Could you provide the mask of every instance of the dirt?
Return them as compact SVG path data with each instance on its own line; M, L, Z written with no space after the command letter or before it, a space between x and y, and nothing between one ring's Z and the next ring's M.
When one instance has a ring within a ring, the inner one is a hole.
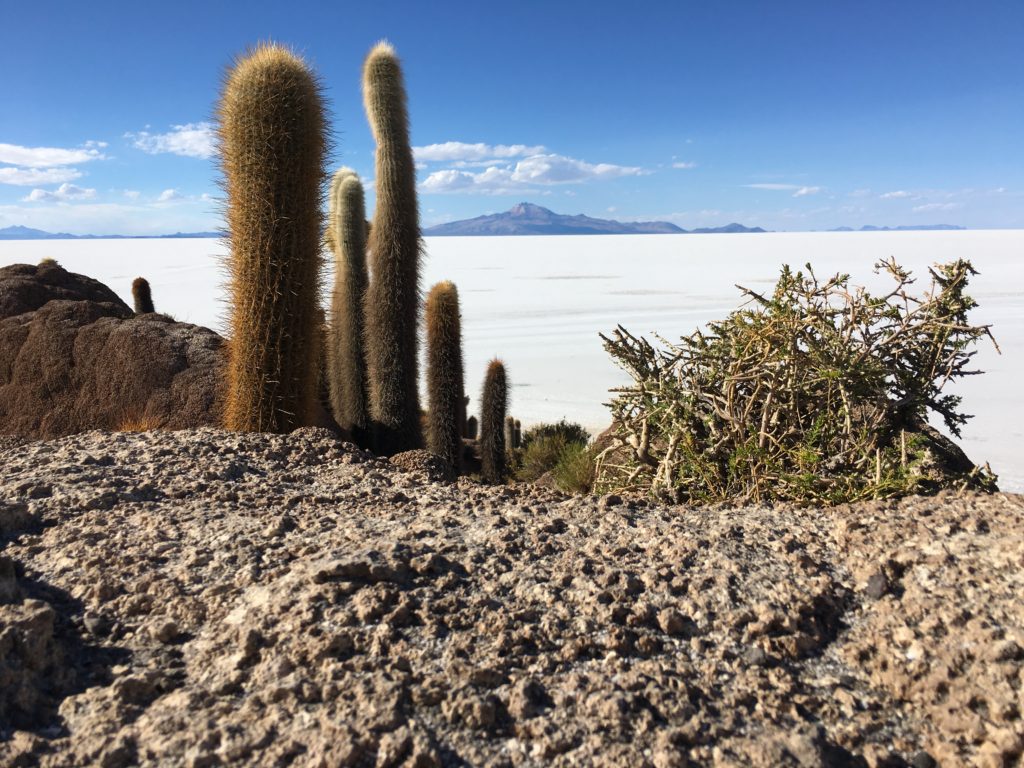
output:
M1019 766L1024 745L1024 498L1006 494L921 497L832 508L664 506L615 497L569 497L531 486L483 487L464 479L450 484L422 454L380 460L319 428L284 436L246 435L201 429L177 432L87 433L46 441L0 440L0 765L321 766L553 765L704 766Z

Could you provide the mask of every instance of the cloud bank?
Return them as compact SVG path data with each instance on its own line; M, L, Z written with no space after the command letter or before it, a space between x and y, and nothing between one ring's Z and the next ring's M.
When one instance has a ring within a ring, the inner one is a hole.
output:
M104 142L88 141L79 148L29 147L5 143L0 143L0 184L19 186L31 186L66 183L81 177L83 173L71 165L96 160L106 159L101 150L107 146Z
M82 188L69 183L63 183L56 191L51 191L35 188L22 200L26 202L63 202L75 200L83 200L95 198L96 190L91 188Z
M172 126L172 130L166 133L155 134L145 131L134 133L130 132L125 134L125 138L130 139L132 146L149 154L172 154L187 157L207 159L215 154L215 129L209 121Z
M453 193L494 195L517 194L549 186L575 184L591 181L643 175L648 172L642 168L603 163L596 164L546 151L544 146L471 144L460 142L448 142L413 148L416 159L421 164L444 163L455 167L432 171L420 185L424 192L443 194ZM464 170L472 166L488 166L480 171Z

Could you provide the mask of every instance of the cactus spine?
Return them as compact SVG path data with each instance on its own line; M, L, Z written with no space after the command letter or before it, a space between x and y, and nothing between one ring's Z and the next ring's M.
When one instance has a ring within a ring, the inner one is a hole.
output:
M367 234L363 185L354 170L341 167L333 178L329 198L328 238L334 251L335 275L331 301L330 328L327 349L327 359L331 409L338 425L360 438L368 426L368 408L366 390L363 311L367 287L366 254L366 238Z
M420 236L414 161L410 143L405 89L399 61L392 46L382 41L372 49L363 66L363 87L365 108L377 146L375 157L377 202L369 237L372 280L366 295L366 328L369 395L374 448L379 453L388 455L422 446L418 389L418 335Z
M228 74L217 110L221 161L227 194L226 216L229 233L229 294L230 330L225 425L231 430L285 432L311 422L317 409L317 319L326 129L319 84L303 60L282 46L264 43L237 61Z
M154 305L152 299L150 286L147 280L142 277L136 277L133 282L131 288L134 306L134 310L136 314L155 313Z
M508 395L508 386L504 364L497 358L490 362L486 373L481 402L480 445L482 476L486 483L503 483L506 476L506 453L504 429Z
M462 448L461 435L465 409L462 354L461 349L461 324L457 288L452 282L446 281L434 286L428 295L425 305L427 352L427 386L429 406L427 436L428 449L443 460L457 475L462 470Z

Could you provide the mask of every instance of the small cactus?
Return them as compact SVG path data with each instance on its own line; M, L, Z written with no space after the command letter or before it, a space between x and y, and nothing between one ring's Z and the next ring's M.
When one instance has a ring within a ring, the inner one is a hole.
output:
M433 286L426 300L425 314L427 353L427 386L429 406L427 436L427 447L458 475L462 470L462 448L461 435L465 408L461 343L461 324L457 289L453 283L446 281Z
M515 419L511 416L506 416L504 423L504 438L506 451L510 452L516 448L515 439Z
M150 286L147 280L142 277L136 277L132 283L131 290L134 306L134 310L136 314L155 313L154 305L152 299Z
M341 168L334 175L329 196L328 239L334 252L335 275L331 301L330 327L327 349L327 364L331 409L338 425L360 437L369 425L366 389L364 339L364 304L367 287L365 206L363 186L357 174L351 168Z
M490 362L486 373L481 402L480 448L482 475L485 482L496 484L503 483L506 476L506 453L504 429L508 395L508 386L504 364L496 358Z
M220 158L227 194L226 217L229 241L229 327L225 425L230 430L284 432L312 422L317 411L317 320L326 128L319 83L303 60L282 46L264 43L239 59L228 74L217 109Z
M370 413L375 451L387 455L421 447L422 436L419 418L418 363L419 273L421 246L414 160L410 142L405 88L400 64L393 48L385 41L372 48L363 67L363 88L366 113L377 144L375 163L377 203L369 235L372 280L366 295L365 313Z
M515 420L514 435L514 442L513 444L516 449L522 448L522 442L521 421L518 419Z
M474 416L469 416L466 421L465 435L468 440L476 440L478 431L478 419Z

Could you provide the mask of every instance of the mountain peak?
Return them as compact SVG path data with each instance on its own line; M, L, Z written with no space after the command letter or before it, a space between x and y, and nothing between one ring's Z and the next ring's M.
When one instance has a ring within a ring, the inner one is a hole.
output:
M557 215L550 210L541 206L527 202L520 202L511 208L508 212L508 214L515 217L532 216L543 216L548 217Z
M581 214L572 216L559 214L541 206L524 201L515 205L507 212L481 216L471 219L446 223L425 230L424 235L539 235L586 234L619 234L680 233L684 231L669 222L623 222L594 218Z

